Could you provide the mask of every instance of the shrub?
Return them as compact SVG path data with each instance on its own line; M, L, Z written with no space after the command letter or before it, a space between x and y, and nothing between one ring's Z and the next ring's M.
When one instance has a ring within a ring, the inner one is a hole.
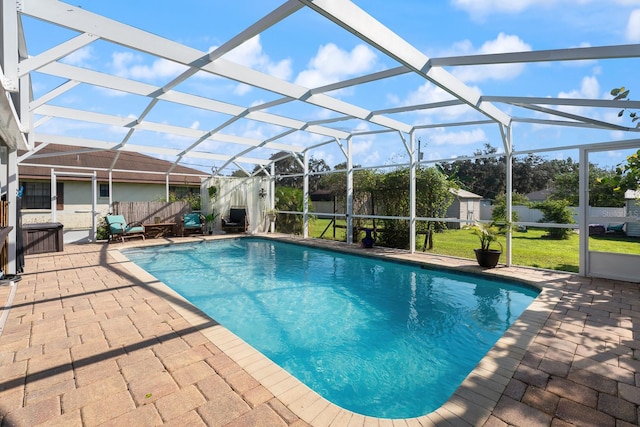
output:
M567 224L575 223L573 218L572 211L568 208L569 202L565 200L547 200L544 202L539 203L533 206L543 212L543 217L540 222ZM567 228L547 228L548 235L546 236L555 239L567 239L570 237L572 230Z
M383 225L383 229L378 232L378 240L377 244L380 246L403 249L408 249L410 244L409 221L405 220L398 220L384 219L382 221Z
M108 240L109 236L109 232L107 223L105 218L101 217L97 225L96 232L96 240Z

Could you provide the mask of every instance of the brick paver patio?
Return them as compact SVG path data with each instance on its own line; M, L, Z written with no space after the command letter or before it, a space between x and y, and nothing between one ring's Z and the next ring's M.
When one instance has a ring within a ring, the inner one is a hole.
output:
M544 291L481 362L444 406L428 416L407 420L379 420L344 411L321 398L159 283L139 272L112 250L132 244L104 244L66 245L65 252L28 256L22 280L13 285L0 285L0 310L15 290L12 304L0 337L0 418L2 426L123 426L171 425L182 426L426 426L430 425L541 426L638 426L640 398L640 340L635 339L640 319L640 288L638 284L580 277L569 274L521 268L496 268L490 274L521 278L543 287ZM379 249L377 253L469 270L479 271L471 261Z

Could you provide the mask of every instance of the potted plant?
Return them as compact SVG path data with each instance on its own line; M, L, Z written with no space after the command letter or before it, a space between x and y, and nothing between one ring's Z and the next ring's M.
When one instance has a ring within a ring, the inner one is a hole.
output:
M269 230L271 233L275 232L275 222L277 218L278 213L279 213L278 209L272 208L271 209L267 209L265 212L268 219L270 225Z
M210 186L212 187L208 187L208 192L210 199L215 200L215 199L217 195L217 187L215 186Z
M502 251L502 244L497 240L499 236L504 235L508 225L502 225L493 221L489 223L476 222L472 225L465 226L466 229L470 229L479 238L481 247L474 250L478 264L483 267L488 268L494 268L497 264ZM495 242L500 246L500 249L491 249L491 245Z
M214 223L218 215L214 212L211 212L205 216L205 222L206 220L208 234L213 234L214 227Z

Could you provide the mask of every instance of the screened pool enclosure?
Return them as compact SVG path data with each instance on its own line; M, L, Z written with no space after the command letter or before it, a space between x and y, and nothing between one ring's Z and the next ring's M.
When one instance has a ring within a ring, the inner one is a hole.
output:
M346 204L335 216L346 219L348 243L352 243L354 170L406 168L409 172L409 202L410 249L416 251L416 227L419 222L444 219L416 216L416 170L439 163L478 158L477 149L488 143L498 146L497 156L505 156L507 215L512 212L513 160L531 154L557 158L571 157L580 164L578 224L542 224L551 227L570 227L580 231L580 274L637 280L638 255L589 251L588 224L608 222L638 223L638 215L629 209L621 218L589 210L588 164L603 161L612 167L640 148L637 130L628 113L640 109L640 102L611 97L608 90L635 82L640 46L612 36L609 21L593 24L591 40L554 39L535 47L523 42L492 49L486 38L514 40L507 20L484 39L469 40L463 27L444 32L435 23L449 19L407 1L394 2L389 14L369 12L367 2L324 0L261 1L253 7L221 2L179 7L173 2L155 2L141 17L127 12L127 3L116 1L102 6L86 0L72 4L51 0L2 0L0 65L3 95L0 100L1 181L3 197L15 204L20 168L38 158L38 150L50 143L76 147L72 153L106 150L142 153L171 161L171 168L155 172L170 176L177 164L203 170L203 181L229 175L266 176L269 182L255 205L266 211L274 206L277 161L293 156L302 168L303 209L297 213L308 223L310 162L323 158L344 177ZM530 13L540 31L553 24L545 14ZM15 230L9 234L10 270L15 270ZM211 36L205 39L175 31L185 25ZM438 39L456 46L463 40L477 49L444 49ZM512 264L512 238L508 234L505 262ZM570 90L597 79L597 90ZM570 6L572 16L580 16L584 4ZM557 86L560 75L572 82L570 87ZM405 19L406 25L390 24L391 16ZM533 75L544 77L545 84L531 84ZM9 226L16 226L16 211L10 211ZM92 173L80 168L65 173ZM447 219L464 224L467 218ZM640 90L632 88L631 100ZM333 63L331 72L322 66Z

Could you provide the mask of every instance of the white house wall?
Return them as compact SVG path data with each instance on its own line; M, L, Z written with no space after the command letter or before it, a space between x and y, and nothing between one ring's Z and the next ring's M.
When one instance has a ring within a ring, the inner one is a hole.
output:
M92 199L90 182L70 181L64 181L64 209L56 211L56 222L62 223L65 230L82 229L91 228L91 219ZM113 201L149 201L164 200L165 194L165 184L113 183ZM33 223L42 223L51 222L51 211L47 209L22 209L22 224ZM99 216L105 216L109 211L109 197L97 197L97 209Z

